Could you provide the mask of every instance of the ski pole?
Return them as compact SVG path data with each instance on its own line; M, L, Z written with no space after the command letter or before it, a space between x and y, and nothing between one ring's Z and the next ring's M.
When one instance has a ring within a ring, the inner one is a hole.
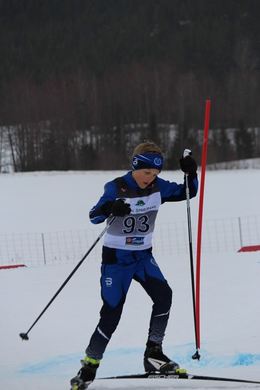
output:
M82 264L87 257L106 232L110 226L111 226L114 221L116 217L111 217L108 221L107 225L97 238L90 248L88 250L83 257L69 275L45 307L33 323L26 333L21 333L19 334L23 341L24 340L29 340L28 334L36 324L45 312L49 307L72 277L74 274Z
M192 235L191 221L190 202L190 198L188 182L188 175L186 172L185 176L186 188L186 193L187 215L188 227L189 247L190 261L191 277L192 295L193 307L194 327L195 333L196 351L192 357L192 359L200 359L199 349L198 344L198 334L196 318L196 314L195 293L195 285L194 278L195 280L194 273L193 256Z

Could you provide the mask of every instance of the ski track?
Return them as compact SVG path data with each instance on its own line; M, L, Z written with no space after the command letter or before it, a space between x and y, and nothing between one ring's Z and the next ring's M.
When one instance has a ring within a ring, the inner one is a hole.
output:
M201 368L212 368L216 367L221 368L230 368L234 367L259 365L259 372L260 370L260 354L244 353L239 353L227 356L223 355L217 356L213 356L205 350L201 350L202 360L198 361L191 360L191 356L193 352L193 345L192 343L188 345L189 352L185 355L181 354L181 350L187 349L187 345L183 346L174 347L175 354L174 355L176 359L182 367L189 367L189 370ZM127 374L138 372L143 369L141 365L143 349L139 348L130 349L118 349L106 352L106 355L99 369L98 374L99 377ZM62 355L58 356L31 364L27 364L19 368L18 372L25 375L38 374L57 372L58 369L62 371L76 361L80 361L82 354L78 353L79 354ZM110 362L108 370L106 367L106 359ZM131 366L129 369L129 358L131 358ZM171 352L171 348L169 348L170 354ZM115 369L111 369L114 365ZM120 367L120 373L118 368L118 367Z
M141 348L136 348L130 349L121 348L106 352L106 357L98 372L98 379L91 385L90 390L114 389L119 390L135 389L142 390L151 388L156 388L156 390L201 389L247 389L260 388L260 385L255 384L218 382L214 381L188 380L158 379L117 379L105 380L101 377L142 372L141 359L143 351ZM260 354L244 353L240 353L229 356L212 356L205 350L200 351L203 358L200 362L196 361L192 361L191 357L193 350L193 343L190 344L174 347L176 356L182 367L187 367L189 372L194 374L203 373L203 369L210 370L210 374L216 376L222 376L213 374L216 369L225 369L259 365L260 372ZM77 354L61 355L31 364L26 364L19 368L17 374L20 378L21 383L25 382L33 377L39 382L53 381L54 377L58 382L54 389L62 389L61 384L64 383L67 387L71 365L80 360L81 354ZM242 374L234 374L222 375L226 377L244 378ZM181 354L180 350L189 351L186 355ZM106 361L109 361L109 366L106 365ZM40 390L45 388L38 387ZM130 367L129 360L131 361Z

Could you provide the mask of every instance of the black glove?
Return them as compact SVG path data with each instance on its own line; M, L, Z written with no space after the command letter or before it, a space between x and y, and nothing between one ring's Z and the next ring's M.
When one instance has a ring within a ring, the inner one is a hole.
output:
M114 201L111 209L111 212L113 216L118 216L122 217L126 215L129 215L131 212L130 204L126 203L125 202L123 199L116 199L118 200Z
M114 216L123 216L127 215L131 213L131 209L129 204L127 203L122 199L118 199L115 201L108 201L100 207L102 213L108 217L111 213Z
M103 204L100 208L101 212L107 217L111 214L112 207L114 202L112 201L107 201L107 202Z
M183 172L191 175L195 175L197 170L197 164L195 160L191 157L191 151L187 149L186 148L183 154L183 155L179 161L180 163L180 167Z

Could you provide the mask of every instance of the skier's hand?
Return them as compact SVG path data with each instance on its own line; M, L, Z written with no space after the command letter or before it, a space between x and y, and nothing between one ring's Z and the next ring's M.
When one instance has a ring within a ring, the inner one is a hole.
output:
M122 217L126 215L129 215L131 212L130 204L126 203L125 202L123 199L118 199L113 203L112 207L111 212L113 216L118 216Z
M197 168L197 164L195 160L191 157L192 152L188 149L185 149L183 153L183 155L179 161L180 163L180 167L183 172L187 174L194 175L196 174Z

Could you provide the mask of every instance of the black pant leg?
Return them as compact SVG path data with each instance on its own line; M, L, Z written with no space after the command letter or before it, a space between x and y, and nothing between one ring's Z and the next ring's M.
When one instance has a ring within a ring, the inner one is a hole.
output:
M108 343L118 324L120 320L125 300L125 296L120 303L116 307L112 307L105 302L102 307L100 313L100 320L91 338L88 346L86 349L86 354L91 357L98 360L102 359L103 355Z
M153 304L149 327L148 339L158 344L161 344L164 338L166 329L168 322L172 301L172 291L166 280L161 280L147 276L145 280L135 278L142 286L151 298L153 302Z

